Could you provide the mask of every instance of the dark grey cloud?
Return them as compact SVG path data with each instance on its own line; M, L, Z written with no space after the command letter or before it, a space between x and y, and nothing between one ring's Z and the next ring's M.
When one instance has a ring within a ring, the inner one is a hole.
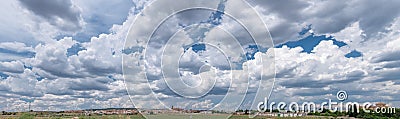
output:
M72 97L77 98L95 98L95 95L94 97L93 92L87 91L81 91L79 92L75 92L75 95L72 95Z
M310 4L307 2L296 0L295 1L291 0L249 0L250 2L255 4L256 5L262 5L264 9L265 9L268 11L278 13L279 16L289 21L295 22L304 18L305 16L301 14L301 10L302 10L308 7Z
M113 73L118 73L118 74L122 73L121 68L117 65L107 66L99 65L98 62L94 62L90 60L86 60L82 61L84 65L81 67L85 69L85 71L93 75L100 76L106 76Z
M72 4L71 0L49 0L51 1L45 0L34 0L36 1L28 0L20 0L20 3L29 10L33 12L35 14L45 19L51 24L58 27L60 29L66 31L76 31L81 29L82 28L81 23L81 15L79 9ZM62 21L61 23L59 20L60 18Z
M35 97L42 97L45 95L41 92L35 91L13 91L10 93L20 95L20 96Z
M345 28L354 22L359 21L360 27L363 30L367 37L374 37L380 32L389 32L384 28L392 23L394 19L400 15L400 7L398 7L400 1L394 0L375 1L373 0L362 0L348 1L344 0L334 1L290 1L284 0L280 1L268 0L247 0L254 6L259 6L266 10L262 13L265 15L273 15L279 17L280 22L271 27L270 30L272 36L279 44L283 40L296 40L297 38L289 35L300 31L302 29L297 29L303 25L312 24L312 27L315 32L324 34L327 33L335 33ZM265 22L269 23L271 21L266 18Z
M341 76L337 76L337 79L339 79L341 80L337 80L329 79L318 80L314 80L314 77L297 77L299 76L292 77L296 79L294 80L290 80L291 78L288 79L291 81L282 81L278 83L279 85L284 86L288 88L319 88L328 86L334 84L339 84L350 83L361 80L361 79L365 77L365 73L361 71L356 70L356 71L349 72L343 79L340 79L341 78Z
M46 94L61 95L72 95L75 93L71 90L67 90L63 89L64 90L47 90Z
M380 31L384 31L387 26L397 17L399 16L400 12L400 7L397 6L400 4L400 1L396 0L385 0L381 1L367 0L361 0L361 1L355 4L354 4L357 9L359 6L359 10L363 12L359 14L360 22L360 27L364 30L367 35L374 35L378 32Z
M14 98L20 98L20 96L18 95L11 95L9 94L13 92L7 91L9 90L5 91L1 90L0 93L0 97L9 98L9 99Z
M203 98L207 96L214 95L226 95L228 93L229 87L214 87L207 93L208 94L201 97ZM169 96L178 97L182 97L182 96L174 92L171 88L167 87L166 88L158 89L154 89L152 90L156 93L161 93ZM166 85L165 83L164 85Z
M69 88L69 89L73 90L82 91L94 90L105 91L111 90L107 87L107 82L109 82L107 78L98 78L96 79L82 79L74 81L68 82Z
M307 2L295 0L296 1L286 0L248 0L249 3L254 6L259 6L263 9L265 9L265 11L261 14L266 15L275 15L280 18L279 23L279 24L270 23L275 21L273 21L266 19L264 19L269 28L269 30L274 41L278 44L288 40L295 40L294 37L301 29L299 29L298 25L305 21L306 17L308 17L301 13L304 9L311 5ZM273 24L276 26L271 26Z
M400 51L394 51L392 52L385 52L378 56L372 58L372 63L385 62L396 61L400 60Z
M394 62L390 62L383 65L383 68L400 68L400 61L396 61Z
M398 73L400 70L400 69L396 68L398 69L379 70L381 71L374 72L372 75L374 75L380 77L373 81L376 82L392 81L399 83L400 81L398 80L400 76L400 73Z

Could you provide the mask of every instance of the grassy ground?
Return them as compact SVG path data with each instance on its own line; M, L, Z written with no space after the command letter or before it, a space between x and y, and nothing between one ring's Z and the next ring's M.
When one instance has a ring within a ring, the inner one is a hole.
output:
M64 116L60 117L52 116L43 117L35 116L27 114L21 114L19 115L14 115L10 116L0 115L0 119L71 119L75 117L77 117L80 119L145 119L145 117L144 117L140 115L106 115L86 116ZM190 115L186 114L158 114L156 115L146 115L146 118L150 119L225 119L229 117L229 119L250 119L249 116L245 115L232 115L232 116L228 114L206 114L208 115L200 114L194 114ZM259 116L251 119L268 119L272 118L291 119L295 119L299 118L304 119L315 118L313 119L325 118L329 118L327 117L309 117L311 116L303 117L271 117Z
M146 118L151 119L225 119L229 117L231 115L227 114L206 114L208 115L202 114L191 114L193 115L187 114L159 114L155 115L146 115Z
M11 115L4 116L6 115L0 115L0 119L72 119L77 117L79 119L146 119L143 116L139 115L106 115L88 116L60 116L62 117L56 116L36 116L23 114L21 115L15 115L9 116Z

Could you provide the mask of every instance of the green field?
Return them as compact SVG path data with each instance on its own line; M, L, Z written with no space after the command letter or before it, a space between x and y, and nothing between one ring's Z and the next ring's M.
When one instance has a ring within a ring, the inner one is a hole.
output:
M193 115L187 114L158 114L156 115L146 115L146 118L151 119L225 119L229 117L231 115L227 114L191 114Z
M139 115L105 115L87 116L36 116L28 114L22 114L20 115L0 115L0 119L71 119L75 118L82 119L146 119L143 116Z
M150 115L146 115L146 118L141 115L106 115L86 116L36 116L29 114L19 114L17 115L0 115L0 119L70 119L74 118L83 119L147 119L145 118L152 119L225 119L229 117L229 119L250 119L249 116L245 115L240 115L220 114L191 114L193 115L185 114L164 114ZM290 119L301 118L305 119L312 118L318 119L316 118L330 118L328 117L317 117L319 116L312 117L306 116L308 117L271 117L259 116L251 119L266 119L275 118Z

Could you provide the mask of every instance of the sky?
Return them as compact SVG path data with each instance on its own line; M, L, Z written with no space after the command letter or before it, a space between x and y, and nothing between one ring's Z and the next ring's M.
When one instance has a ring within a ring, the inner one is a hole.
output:
M348 94L348 101L367 102L383 102L396 107L400 107L400 25L400 1L394 0L375 1L371 0L278 0L217 1L213 0L187 2L182 0L179 4L165 0L39 0L35 1L25 0L4 0L0 7L1 22L0 33L0 110L11 111L26 111L30 102L32 110L65 110L115 107L166 108L173 106L189 109L214 109L229 110L254 108L252 103L260 101L271 92L270 101L299 102L309 101L320 102L329 99L336 99L336 91L345 90ZM196 7L196 9L183 10L188 7Z

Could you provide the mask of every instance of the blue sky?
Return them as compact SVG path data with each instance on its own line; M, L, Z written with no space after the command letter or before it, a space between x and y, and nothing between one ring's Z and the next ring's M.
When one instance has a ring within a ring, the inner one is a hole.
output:
M251 108L251 102L257 93L258 84L259 80L264 80L266 88L261 90L267 91L272 90L271 100L288 102L293 101L324 101L328 98L334 99L337 91L346 90L349 95L349 101L370 102L384 102L400 108L400 77L398 73L400 69L400 12L399 1L389 0L384 2L359 0L347 1L296 1L248 0L249 5L239 1L208 1L176 4L163 0L157 2L145 0L118 0L114 1L100 0L57 0L51 1L41 0L33 2L28 0L5 0L0 6L1 23L0 38L0 110L17 111L27 109L27 101L32 101L31 105L34 110L59 110L95 108L116 107L134 107L129 101L128 92L134 100L135 107L149 107L162 108L174 105L184 108L208 109L219 104L228 91L238 94L246 94L240 108ZM182 11L164 20L147 43L143 36L152 32L160 19L170 11L166 5L172 8L178 8L193 5L204 5L212 9ZM182 77L188 85L198 85L200 79L204 79L206 84L199 87L198 91L186 91L181 88L171 89L172 84ZM199 95L205 91L211 91L206 95L194 100L181 95L193 96ZM268 36L267 41L256 45L254 39ZM269 90L270 83L265 83L275 78L275 87ZM269 30L263 27L257 19L263 20ZM180 64L176 67L168 64L176 63L178 58ZM206 90L208 85L214 83L212 90ZM128 93L123 80L127 77ZM156 10L143 11L147 7ZM144 78L150 82L142 83ZM255 10L260 16L253 15ZM233 14L221 14L221 11ZM260 63L260 58L267 62ZM173 68L180 69L174 73ZM254 34L250 31L259 31ZM242 20L243 24L236 22ZM131 69L126 66L136 67ZM225 107L231 109L236 107Z

